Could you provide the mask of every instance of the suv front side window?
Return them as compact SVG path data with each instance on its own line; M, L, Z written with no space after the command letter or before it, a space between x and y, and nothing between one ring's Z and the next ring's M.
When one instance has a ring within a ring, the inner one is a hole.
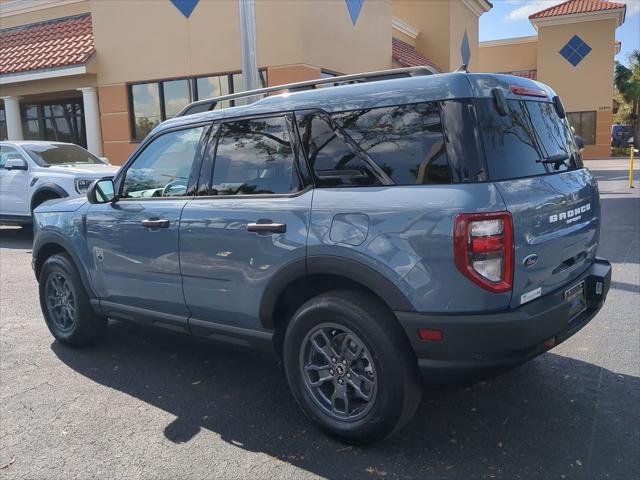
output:
M285 117L264 118L233 121L222 124L216 149L211 188L209 194L216 195L286 194L299 192L301 184L295 164L295 157Z
M163 134L152 141L133 162L126 172L123 183L121 198L174 197L186 195L188 185L192 167L201 139L206 127L200 126L193 128L175 131Z

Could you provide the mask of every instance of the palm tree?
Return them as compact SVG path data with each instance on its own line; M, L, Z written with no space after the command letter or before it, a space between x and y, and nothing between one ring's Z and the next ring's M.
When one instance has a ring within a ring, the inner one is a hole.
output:
M630 119L633 126L634 137L634 141L636 148L640 143L640 50L635 50L628 56L629 67L617 62L615 66L614 81L616 87L625 101L631 108Z

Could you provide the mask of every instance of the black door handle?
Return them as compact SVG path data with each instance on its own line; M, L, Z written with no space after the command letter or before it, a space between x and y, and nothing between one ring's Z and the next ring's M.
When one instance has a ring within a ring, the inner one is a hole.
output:
M266 233L264 232L277 233L286 233L286 224L280 223L249 223L247 226L247 231L251 232Z
M146 228L152 228L150 229L159 228L169 228L170 223L169 220L165 219L148 219L142 221L142 225Z

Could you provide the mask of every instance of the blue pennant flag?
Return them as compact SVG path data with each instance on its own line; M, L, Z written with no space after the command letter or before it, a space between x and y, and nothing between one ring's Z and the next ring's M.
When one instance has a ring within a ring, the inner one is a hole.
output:
M170 0L173 5L187 18L188 18L196 7L200 0Z
M468 39L467 30L465 30L465 31L460 49L462 59L462 63L468 66L470 61L471 53Z
M350 15L352 20L353 25L355 25L358 19L362 9L365 0L345 0Z

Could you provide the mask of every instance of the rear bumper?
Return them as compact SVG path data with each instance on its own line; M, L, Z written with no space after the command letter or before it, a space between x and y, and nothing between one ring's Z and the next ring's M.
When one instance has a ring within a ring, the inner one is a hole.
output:
M597 258L586 272L565 287L515 309L486 314L442 315L423 314L412 312L396 312L397 317L407 334L417 357L420 370L426 380L447 381L447 377L460 373L488 372L524 362L546 351L570 337L587 324L597 314L605 300L611 283L611 265L607 260ZM564 298L566 289L583 281L584 281L587 309L573 318L569 318L569 307ZM419 340L417 333L418 329L442 330L444 339L439 342Z

